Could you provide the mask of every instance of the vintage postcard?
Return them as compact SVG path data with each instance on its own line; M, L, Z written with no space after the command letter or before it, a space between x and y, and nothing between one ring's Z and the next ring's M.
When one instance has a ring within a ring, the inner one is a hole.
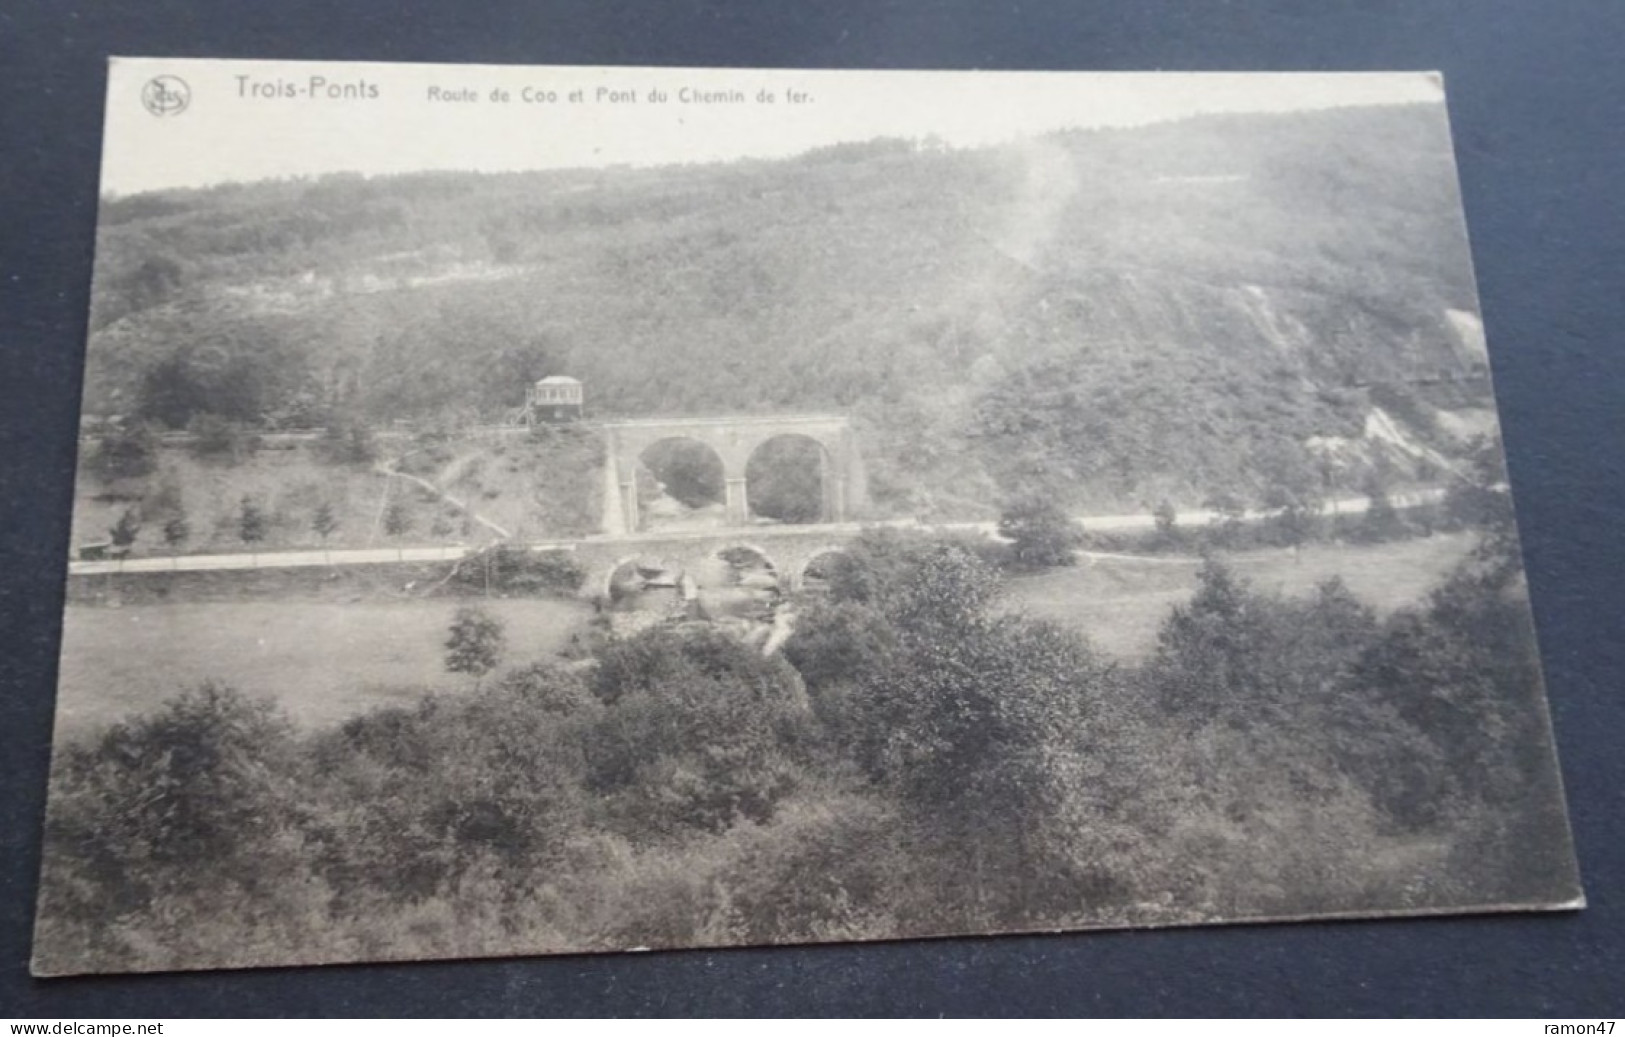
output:
M1042 74L491 67L119 58L111 66L73 532L34 968L41 975L848 940L1311 918L1573 908L1581 903L1505 471L1441 82L1434 74Z

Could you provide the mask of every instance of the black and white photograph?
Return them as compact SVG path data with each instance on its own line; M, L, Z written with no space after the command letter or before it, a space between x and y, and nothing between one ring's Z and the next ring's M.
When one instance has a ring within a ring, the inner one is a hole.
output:
M473 66L125 58L111 64L33 972L47 976L1581 908L1582 903L1490 377L1497 335L1480 314L1442 78L1432 73L1038 73Z

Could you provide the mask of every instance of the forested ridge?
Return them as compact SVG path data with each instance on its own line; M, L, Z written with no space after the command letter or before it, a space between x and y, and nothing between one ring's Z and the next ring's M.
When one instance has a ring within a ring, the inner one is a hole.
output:
M521 401L524 383L549 372L582 378L594 417L837 409L856 418L877 504L894 512L982 514L1015 490L1041 489L1083 506L1202 496L1268 482L1267 469L1314 437L1359 438L1373 399L1428 372L1471 369L1475 359L1448 315L1476 309L1442 107L1392 106L1286 114L1209 116L1141 128L1070 131L978 150L896 139L837 145L785 160L488 175L336 176L108 198L103 205L85 411L181 428L205 413L260 427L323 425L339 414L376 423L498 420ZM1453 447L1423 420L1404 430L1447 452Z

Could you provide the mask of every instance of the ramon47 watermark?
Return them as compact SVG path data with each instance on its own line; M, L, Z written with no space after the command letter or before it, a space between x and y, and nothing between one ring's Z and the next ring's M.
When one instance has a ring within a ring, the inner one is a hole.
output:
M1549 1035L1595 1035L1602 1037L1610 1037L1615 1033L1615 1020L1604 1020L1593 1023L1549 1023L1544 1025L1542 1033Z

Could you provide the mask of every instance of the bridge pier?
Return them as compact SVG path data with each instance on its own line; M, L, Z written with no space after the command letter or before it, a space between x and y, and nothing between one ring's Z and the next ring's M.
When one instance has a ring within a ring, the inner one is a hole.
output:
M638 532L641 519L641 511L635 470L620 479L620 501L623 511L621 519L622 531L626 533Z
M725 480L725 493L724 510L726 523L730 526L748 526L750 517L747 489L747 481L742 472L736 475L728 475Z

